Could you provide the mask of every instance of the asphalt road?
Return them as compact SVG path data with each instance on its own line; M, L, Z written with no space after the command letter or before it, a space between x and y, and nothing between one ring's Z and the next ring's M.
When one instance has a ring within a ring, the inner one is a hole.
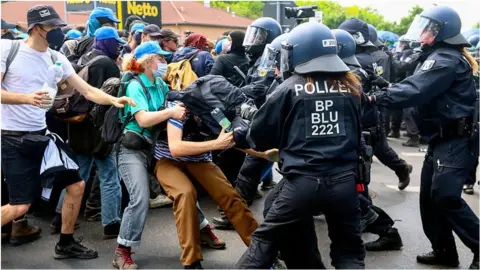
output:
M415 148L409 148L401 146L401 140L390 140L390 144L397 152L403 158L414 167L411 184L405 191L398 191L396 187L398 181L394 172L375 160L370 188L374 195L374 203L384 209L396 222L395 226L399 229L404 245L403 250L390 252L367 252L366 267L372 269L415 269L431 269L439 267L430 267L416 263L415 258L417 254L430 250L430 246L423 232L420 219L419 206L419 198L420 172L424 155ZM58 261L53 259L54 246L59 236L49 235L49 228L50 218L31 218L30 222L40 226L44 231L39 239L32 243L16 247L6 244L2 244L1 253L1 267L29 269L36 268L113 269L112 264L113 255L116 244L116 240L102 240L102 227L100 223L87 223L82 220L80 228L76 231L74 235L84 237L83 243L89 247L94 247L99 253L99 258L92 260L80 260L74 259ZM141 247L135 250L134 260L142 269L175 268L181 268L179 261L180 251L171 207L150 210L143 238ZM204 258L203 267L208 268L232 268L246 248L234 231L225 231L215 230L216 234L227 242L227 248L223 250L203 249ZM325 220L319 219L316 223L319 247L326 266L330 268L329 247L330 241L328 237ZM457 246L460 257L460 268L468 268L472 259L472 254L457 237ZM215 204L208 198L203 198L200 203L209 220L218 215ZM463 196L475 213L479 215L479 199L478 190L476 186L474 195L467 195ZM262 220L263 200L257 200L252 207L258 220ZM373 240L376 236L368 234L363 235L365 241ZM275 179L280 181L280 175L276 174Z

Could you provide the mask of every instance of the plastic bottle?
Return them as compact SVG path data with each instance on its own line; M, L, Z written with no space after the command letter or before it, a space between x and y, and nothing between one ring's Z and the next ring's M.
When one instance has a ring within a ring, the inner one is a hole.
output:
M43 86L43 90L47 90L48 91L48 95L52 100L52 104L48 105L49 109L52 105L58 90L57 84L62 80L63 76L63 72L62 63L58 61L53 65L51 65L48 69L47 80L44 84Z
M212 117L218 122L220 126L226 130L226 132L230 132L232 128L231 122L228 119L219 108L215 108L211 113Z

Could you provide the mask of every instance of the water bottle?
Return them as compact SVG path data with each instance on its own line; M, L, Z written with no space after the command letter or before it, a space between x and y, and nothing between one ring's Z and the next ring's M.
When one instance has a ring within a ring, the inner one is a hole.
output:
M47 90L48 92L48 96L52 99L52 103L48 107L49 109L52 105L54 100L58 90L57 85L62 79L63 77L63 72L62 63L58 61L53 65L52 65L48 68L47 79L43 86L43 90Z
M215 108L211 113L212 117L218 122L220 126L226 130L226 132L230 132L232 130L232 126L230 121L228 119L219 108Z

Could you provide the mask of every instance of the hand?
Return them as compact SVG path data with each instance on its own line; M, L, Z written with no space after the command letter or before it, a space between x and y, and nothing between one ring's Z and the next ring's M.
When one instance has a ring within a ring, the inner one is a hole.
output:
M129 104L130 106L135 107L136 105L134 101L130 98L126 97L121 97L117 98L114 98L111 103L114 106L118 108L123 108L125 104Z
M174 118L174 119L182 121L185 119L186 115L186 109L184 105L182 104L177 104L177 105L169 109L170 118Z
M265 155L268 160L275 162L279 162L280 160L279 154L279 150L277 149L272 149L264 152Z
M219 135L217 139L214 142L214 150L225 150L233 147L234 145L235 147L235 143L233 140L233 131L231 132L226 133L224 128L222 128L222 130Z
M53 101L52 100L48 94L49 94L48 90L40 90L33 93L29 94L26 95L26 102L24 103L34 106L44 109L45 109L49 108Z

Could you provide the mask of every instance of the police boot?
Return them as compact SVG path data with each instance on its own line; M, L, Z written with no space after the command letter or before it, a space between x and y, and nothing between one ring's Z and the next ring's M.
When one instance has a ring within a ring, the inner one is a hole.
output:
M396 172L396 174L399 179L398 189L401 190L403 190L409 185L410 181L410 175L413 169L414 168L410 165L406 164L404 168L403 169Z
M392 138L400 138L400 132L398 131L394 131L392 130L388 135L387 137Z
M472 262L469 268L470 269L479 269L479 254L475 254Z
M402 146L410 147L414 147L416 148L420 146L419 139L419 137L417 136L411 136L409 140L407 142L403 143L402 142Z
M395 250L399 250L401 249L403 245L402 240L396 228L390 227L388 230L375 241L366 243L364 248L368 251L378 251Z
M369 211L362 215L360 222L361 232L364 232L367 227L371 224L376 221L379 216L376 212L369 208Z
M33 226L29 225L27 220L28 219L24 218L20 220L15 220L13 221L12 232L10 242L13 246L19 245L33 241L38 238L41 232L41 228L37 226Z
M228 219L225 215L223 211L221 211L221 216L219 217L214 217L213 219L213 223L216 229L231 230L235 229L234 228L230 221Z
M470 184L466 184L465 186L464 184L463 191L464 193L470 195L474 194L474 185Z
M459 263L458 256L458 254L455 249L455 251L437 250L436 250L423 254L417 256L417 262L424 264L431 265L438 265L450 267L458 267Z

